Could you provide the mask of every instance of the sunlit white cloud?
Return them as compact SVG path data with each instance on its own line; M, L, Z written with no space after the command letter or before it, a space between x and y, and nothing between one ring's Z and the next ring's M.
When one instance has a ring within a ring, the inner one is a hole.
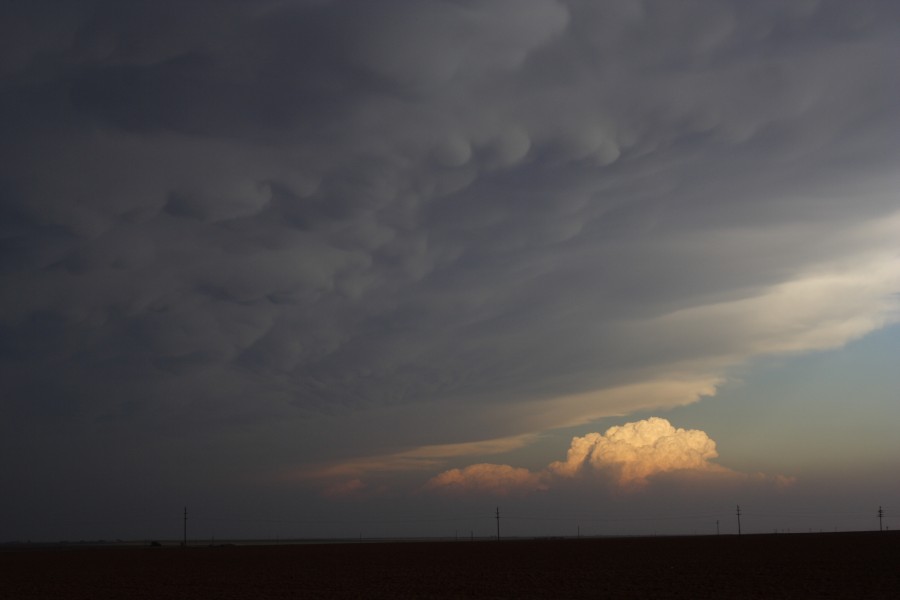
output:
M645 484L652 475L674 471L694 471L729 472L725 468L711 461L719 456L714 442L704 431L675 428L665 419L653 417L648 419L610 428L604 434L592 433L573 439L565 461L555 462L549 466L549 471L562 476L571 477L580 475L586 472L610 470L619 486L635 486Z
M536 471L499 464L480 464L444 471L427 482L424 489L432 491L487 493L498 495L551 489L562 480L576 479L599 480L606 482L613 488L628 491L638 490L664 475L670 481L686 480L710 484L725 482L753 482L780 486L792 483L789 477L739 473L713 461L718 455L715 442L704 431L675 428L667 419L652 417L647 419L609 428L605 433L591 433L573 438L565 460L553 462L545 469Z

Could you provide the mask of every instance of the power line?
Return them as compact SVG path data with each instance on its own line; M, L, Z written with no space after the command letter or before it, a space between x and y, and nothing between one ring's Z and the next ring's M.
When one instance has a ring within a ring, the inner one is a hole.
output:
M613 522L648 521L665 521L704 520L720 516L720 513L677 515L633 516L610 516L602 517L584 516L584 513L574 513L569 516L547 516L504 514L504 519L510 519L528 521L568 521Z
M283 519L240 517L195 517L195 521L214 522L285 524L302 524L358 525L419 523L432 523L466 521L483 520L497 518L492 514L482 514L478 515L447 517L402 518L392 519Z
M474 537L472 526L490 519L495 521L496 539L502 540L499 505L493 513L486 512L440 516L436 513L405 517L373 519L359 518L307 518L299 519L262 517L256 518L249 514L231 514L209 515L207 511L194 512L193 518L198 524L209 523L256 524L274 526L330 526L352 527L404 525L409 526L447 523L451 524L450 533L470 528L470 537ZM549 511L545 513L503 513L504 518L524 522L569 523L576 526L576 535L580 537L580 525L593 523L614 525L632 523L686 523L692 521L716 522L716 534L721 534L721 522L727 518L727 510L717 511L711 506L709 512L670 513L642 515L628 512L619 513L580 511ZM798 519L817 519L842 517L871 518L871 512L837 511L779 511L747 512L737 504L732 515L736 517L738 535L742 535L742 517L749 516L756 522L765 519L783 518ZM187 546L188 508L183 508L183 528L182 545ZM879 506L877 513L879 520L879 531L885 531L884 518L886 514L883 506Z

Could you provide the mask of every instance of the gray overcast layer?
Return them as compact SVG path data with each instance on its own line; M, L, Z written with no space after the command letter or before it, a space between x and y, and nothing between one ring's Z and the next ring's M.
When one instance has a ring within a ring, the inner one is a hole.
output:
M431 444L455 444L530 434L642 408L690 402L733 367L757 355L834 347L897 318L900 128L900 3L893 1L411 0L121 1L4 2L0 14L0 387L5 480L25 492L13 505L36 502L79 486L163 486L188 480L243 481L263 472L396 452ZM687 382L682 394L606 399L602 391L675 380Z

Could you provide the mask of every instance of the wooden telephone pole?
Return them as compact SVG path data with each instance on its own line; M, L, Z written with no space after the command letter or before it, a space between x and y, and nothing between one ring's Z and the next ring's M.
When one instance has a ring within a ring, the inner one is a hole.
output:
M740 521L741 513L741 509L739 505L737 505L736 515L737 517L738 531L738 535L741 535L741 519Z
M499 505L496 509L496 514L497 534L497 538L498 542L501 538L500 537L500 516Z

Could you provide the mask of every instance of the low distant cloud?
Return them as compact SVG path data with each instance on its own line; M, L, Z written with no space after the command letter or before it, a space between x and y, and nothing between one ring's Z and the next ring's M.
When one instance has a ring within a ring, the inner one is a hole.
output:
M461 469L451 469L440 474L429 481L425 487L430 490L438 490L446 492L484 492L494 495L503 496L518 493L547 490L546 473L536 473L524 468L518 468L507 465L497 464L474 464Z
M712 461L718 457L715 442L704 431L676 428L667 419L652 417L648 419L612 427L602 434L596 432L573 438L565 460L553 462L545 469L538 471L498 464L480 464L448 470L431 479L425 486L426 490L446 492L477 492L498 495L547 490L560 481L578 478L598 478L608 481L612 487L627 491L636 491L646 486L656 477L709 481L716 480L770 482L780 486L792 484L791 478L736 472Z
M306 468L284 470L275 475L274 479L280 481L308 481L320 489L323 496L330 497L351 495L367 487L362 478L395 473L435 470L452 458L480 456L503 453L523 447L535 439L533 435L521 435L507 438L452 444L442 444L428 445L397 453L338 461ZM506 486L516 487L515 480L529 488L523 473L528 473L527 469L516 469L502 465L492 472L490 468L498 465L481 464L471 466L458 474L448 471L446 476L437 487L454 486L458 489L487 489L491 487L485 479L500 476ZM477 479L485 480L480 483L470 483Z

